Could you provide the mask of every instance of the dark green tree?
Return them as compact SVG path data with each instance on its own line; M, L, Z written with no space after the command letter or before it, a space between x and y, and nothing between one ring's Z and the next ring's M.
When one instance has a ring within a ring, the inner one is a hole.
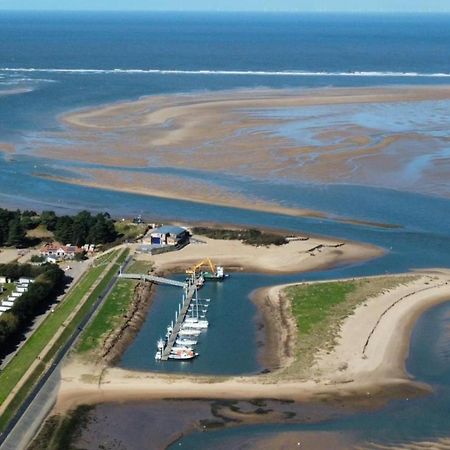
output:
M45 225L48 230L50 231L54 231L56 227L57 221L57 217L54 211L42 211L40 218L41 224Z
M20 247L24 245L26 240L26 233L24 228L19 217L16 217L9 222L9 227L7 244L16 247Z

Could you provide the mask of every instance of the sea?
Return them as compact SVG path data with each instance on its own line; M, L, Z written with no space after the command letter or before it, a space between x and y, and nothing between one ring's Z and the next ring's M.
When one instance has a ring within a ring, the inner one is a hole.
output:
M280 282L391 273L426 267L450 267L450 202L446 185L439 195L428 195L396 189L346 184L320 184L243 178L227 172L216 176L221 184L238 186L240 191L282 204L325 211L331 215L327 219L292 217L275 214L82 187L40 177L44 174L62 177L84 164L46 159L32 152L36 143L54 145L53 135L64 127L57 118L67 111L158 94L204 92L232 89L267 88L313 89L327 87L396 86L407 85L447 85L450 81L450 14L346 14L185 13L1 12L0 17L0 142L13 144L18 152L0 156L0 207L56 210L62 213L88 209L94 211L107 210L116 217L137 215L164 220L201 221L270 227L339 237L380 245L387 255L367 263L347 265L330 270L292 276L267 276L241 273L225 292L209 292L226 301L226 294L233 299L234 318L226 316L223 304L213 313L224 327L234 323L242 329L241 342L223 343L225 333L217 333L208 350L210 357L181 371L191 373L226 374L256 373L261 368L256 360L255 311L248 298L253 289ZM358 433L361 439L389 444L441 438L450 435L450 342L449 327L450 307L448 302L425 313L415 327L407 367L411 376L431 384L434 393L424 398L392 402L379 412L363 412L310 425L261 425L190 434L175 444L184 448L235 448L251 436L263 437L291 431ZM173 307L174 292L159 290L146 324L121 361L122 367L155 371L154 361L142 359L143 350L151 347L163 328L155 317L165 321ZM445 124L450 116L450 105L445 103L438 115L431 104L422 111L399 110L376 119L390 125L416 117ZM338 221L337 216L396 225L388 228ZM194 177L212 177L198 171ZM170 167L158 169L174 174ZM217 350L226 347L222 358Z

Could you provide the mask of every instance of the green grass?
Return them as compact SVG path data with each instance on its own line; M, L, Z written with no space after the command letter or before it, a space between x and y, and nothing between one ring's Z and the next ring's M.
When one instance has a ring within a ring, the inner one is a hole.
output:
M314 328L320 326L334 310L336 305L345 301L348 293L355 291L356 286L354 282L338 282L334 283L323 283L308 285L303 288L288 288L288 294L291 298L292 312L296 320L298 329L301 334L308 334L312 332Z
M154 263L150 261L134 260L128 267L126 272L129 273L135 273L146 274L153 269L154 265Z
M63 302L56 308L54 313L48 315L46 319L33 334L1 373L0 378L0 405L4 401L14 387L24 375L30 365L37 357L80 301L105 270L105 263L90 269L68 294ZM105 288L117 270L117 265L114 265L103 278L84 304L50 350L44 361L49 362L79 324L96 299ZM33 385L39 378L44 368L43 364L40 364L28 381L18 393L10 406L0 419L0 430L4 427L16 409L25 398ZM117 251L104 256L101 262L107 263L113 260L117 255ZM116 262L120 265L125 259L128 251L123 251Z
M121 320L126 313L134 292L137 281L123 279L118 281L98 313L83 334L81 341L77 347L77 351L80 353L91 351L101 346L101 342L107 333L114 329L120 324Z
M319 283L293 286L285 289L284 293L289 301L292 314L297 326L297 336L295 362L288 368L287 372L302 377L310 376L310 370L318 350L329 352L333 349L343 320L351 314L357 306L386 289L390 289L402 283L412 281L413 276L396 277L371 278L348 281Z

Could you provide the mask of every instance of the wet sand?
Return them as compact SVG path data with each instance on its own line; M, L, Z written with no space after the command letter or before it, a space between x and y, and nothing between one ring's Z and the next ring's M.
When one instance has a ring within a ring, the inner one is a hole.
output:
M11 154L15 152L15 147L11 144L5 143L1 143L0 141L0 153Z
M444 196L448 195L447 178L449 158L444 154L450 140L442 124L432 125L435 133L429 134L426 125L415 125L414 131L379 129L352 122L352 118L340 123L332 109L337 106L352 109L356 105L360 108L371 105L402 105L413 102L420 111L420 102L436 102L450 99L450 87L338 88L301 90L260 90L168 95L148 97L132 102L125 102L73 112L60 117L66 128L63 132L48 133L47 139L33 141L33 154L68 162L79 161L103 165L97 168L77 167L72 176L59 180L69 183L129 192L246 208L294 214L318 215L317 212L297 210L250 197L245 193L220 185L214 178L215 173L273 182L281 179L294 183L344 183L398 189ZM133 168L178 169L177 174L136 172ZM300 126L307 119L312 119L315 125L285 134L279 129ZM307 108L330 106L330 111L316 111ZM423 161L424 148L431 157ZM296 111L303 111L304 116L296 116ZM51 140L62 145L49 144ZM383 109L377 113L382 117Z

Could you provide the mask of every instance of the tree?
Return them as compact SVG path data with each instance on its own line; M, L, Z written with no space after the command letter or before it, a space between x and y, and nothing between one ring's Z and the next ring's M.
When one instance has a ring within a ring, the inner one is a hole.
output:
M9 222L9 227L7 244L16 247L20 247L24 245L26 238L26 233L24 228L21 223L20 218L16 217Z
M63 216L58 218L54 233L56 239L60 241L61 243L66 244L70 242L72 238L72 229L73 221L71 217L67 216Z
M40 218L41 224L45 225L48 231L54 231L57 223L57 217L54 211L42 211Z

